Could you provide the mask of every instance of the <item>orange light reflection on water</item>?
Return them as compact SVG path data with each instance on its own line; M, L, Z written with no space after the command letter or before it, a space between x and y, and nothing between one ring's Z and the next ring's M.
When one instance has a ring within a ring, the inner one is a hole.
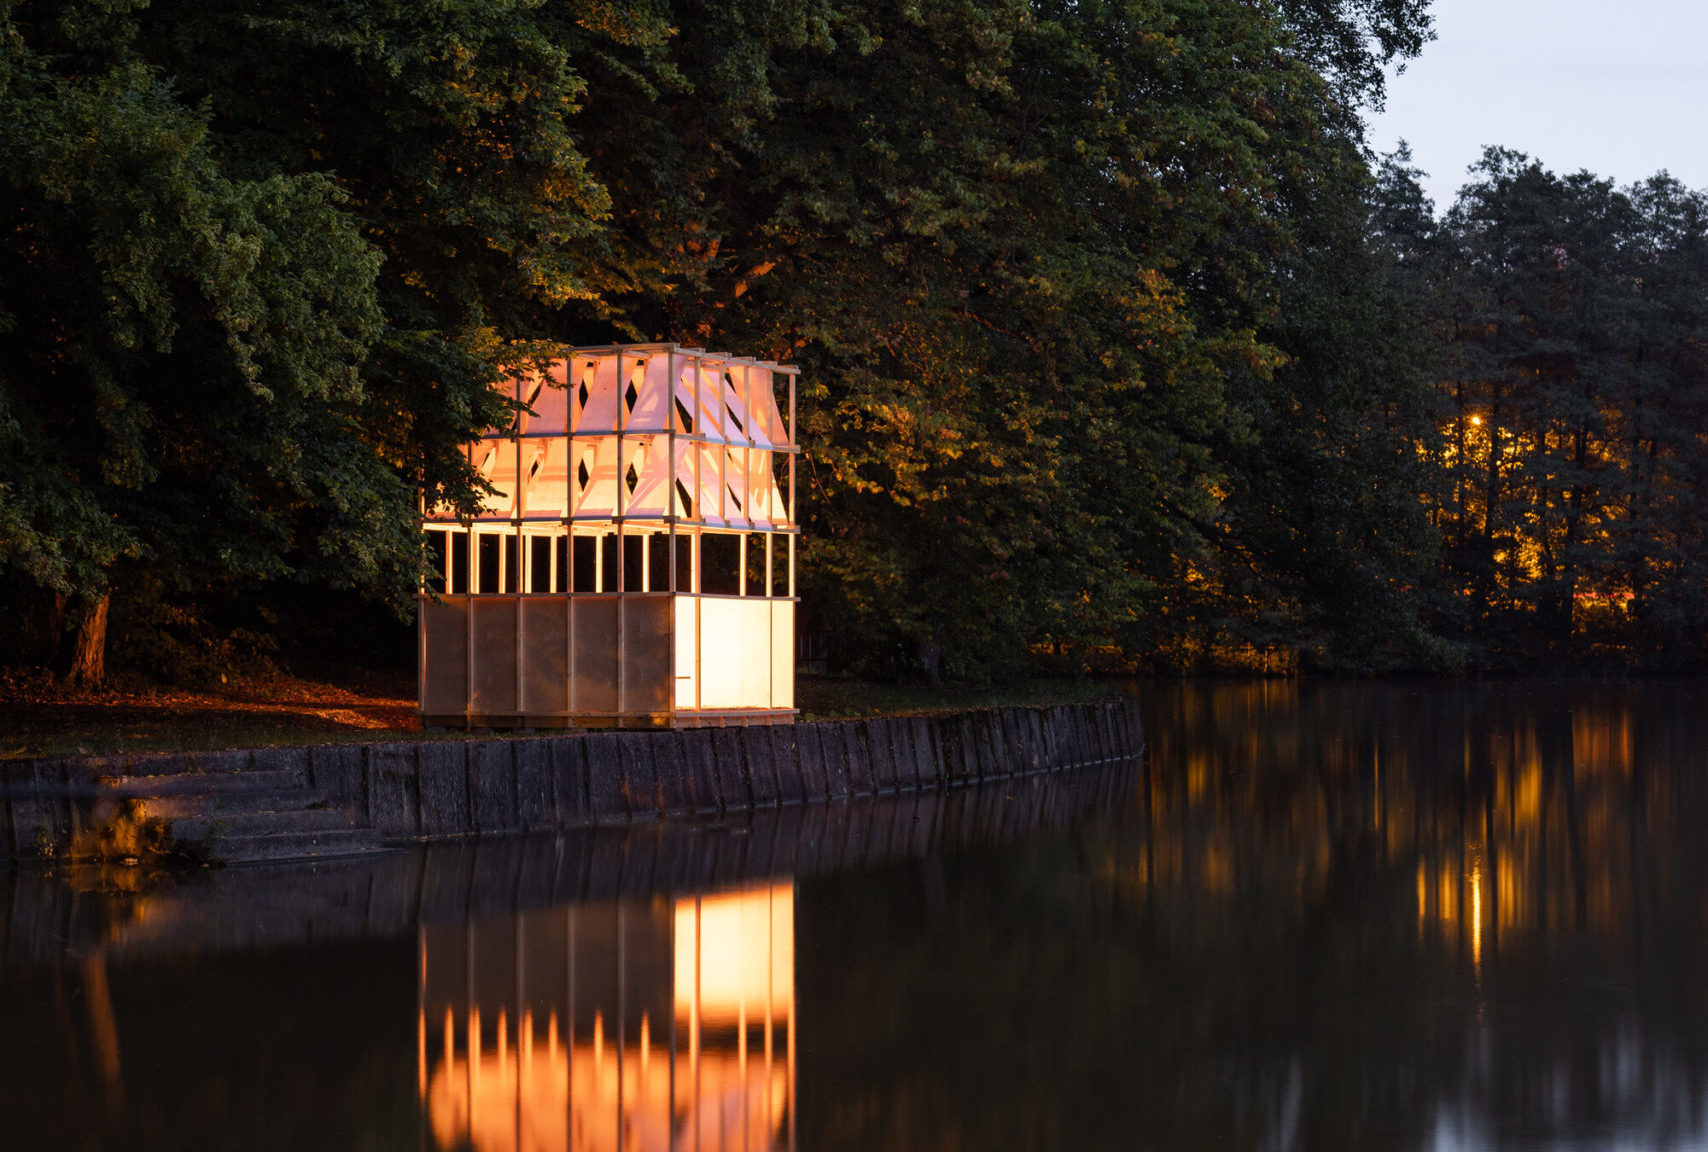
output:
M664 911L640 914L668 940L620 957L616 1003L594 1008L591 1027L579 1036L554 1007L497 1009L494 1031L483 1035L479 1007L469 1007L467 1028L458 1036L455 1011L445 1007L443 1035L420 1093L435 1144L444 1150L471 1146L479 1152L668 1152L674 1148L761 1152L792 1148L794 1024L793 886L786 883L679 901ZM623 1034L621 1006L667 995L671 1018L657 1021L644 1009ZM426 994L417 1027L424 1068L429 1045ZM467 951L474 965L486 940L471 925ZM569 934L567 971L575 972L575 935ZM423 938L424 963L432 967L431 944ZM503 923L491 939L502 946Z

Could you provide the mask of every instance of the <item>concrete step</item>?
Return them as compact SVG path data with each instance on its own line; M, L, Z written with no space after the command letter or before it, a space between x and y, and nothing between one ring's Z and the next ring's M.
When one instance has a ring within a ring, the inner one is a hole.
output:
M222 813L235 814L296 811L306 809L340 810L332 806L326 792L300 787L299 789L214 793L184 793L162 796L140 798L148 816L172 819L218 815Z
M341 828L332 830L229 836L220 837L209 846L214 858L227 864L260 863L279 860L310 860L381 854L387 851L377 831L370 829Z
M308 833L349 829L356 825L348 812L334 808L302 808L293 810L245 811L218 811L172 818L171 835L177 841L205 842L210 840L219 841L235 837L290 833Z
M100 789L103 794L123 798L148 798L183 795L230 795L259 792L279 792L306 789L307 782L299 772L283 769L234 772L192 772L153 776L132 776L109 778L101 782Z

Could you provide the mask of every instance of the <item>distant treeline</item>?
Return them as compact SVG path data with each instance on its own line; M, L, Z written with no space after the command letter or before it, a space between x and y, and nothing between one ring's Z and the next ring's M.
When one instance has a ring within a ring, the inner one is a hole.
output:
M71 678L99 678L102 654L150 676L202 674L324 626L340 595L407 612L422 569L416 495L471 506L480 488L458 446L504 416L490 381L562 345L669 339L801 365L804 620L843 670L975 678L1041 668L1189 670L1215 666L1376 670L1511 666L1568 659L1656 669L1700 662L1708 604L1697 504L1708 480L1701 379L1703 200L1663 178L1625 192L1495 151L1440 222L1400 158L1372 163L1360 119L1381 101L1383 67L1416 55L1430 37L1426 0L951 0L945 3L305 0L259 5L228 0L0 0L0 664L54 663Z

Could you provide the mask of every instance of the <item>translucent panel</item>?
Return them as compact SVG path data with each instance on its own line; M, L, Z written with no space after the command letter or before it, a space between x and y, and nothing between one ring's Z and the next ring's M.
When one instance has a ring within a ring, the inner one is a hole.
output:
M519 415L519 432L525 436L558 435L568 431L570 394L567 381L568 365L567 361L555 361L545 373L528 373L521 377L520 399L533 410L533 416L525 412Z
M795 605L791 600L771 601L771 677L770 706L774 708L794 708L794 619Z
M749 417L744 376L747 371L746 366L734 366L723 374L722 387L722 429L726 443L751 443L751 422Z
M716 439L722 438L726 418L719 402L723 385L724 361L717 359L697 357L679 373L678 399L692 415L695 434Z
M633 406L629 409L625 427L637 431L667 431L670 425L672 402L669 371L671 356L668 351L660 351L631 366L626 361L624 371L629 381L622 396L626 406L628 399L628 386L635 389Z
M574 517L609 517L617 515L618 503L619 463L618 439L612 438L587 441L573 440L572 484Z
M741 707L770 707L771 671L771 615L769 602L763 599L735 601L740 613L742 633L740 648L740 679Z
M500 715L516 713L517 635L517 601L510 598L476 598L470 602L473 614L472 693L469 710L476 714Z
M749 430L753 442L763 448L787 443L787 436L775 393L774 373L768 369L755 366L748 369L749 379L747 406L753 417Z
M476 473L496 489L494 493L487 496L477 514L478 519L509 519L514 515L518 457L516 444L508 440L482 440L469 446L469 460Z
M726 523L745 526L749 521L749 499L746 466L747 451L741 448L723 449L724 463L724 491L723 518Z
M422 648L422 688L421 711L431 715L464 714L468 705L467 656L467 599L448 598L436 603L424 599L419 605Z
M522 712L543 714L563 712L567 706L567 647L568 597L525 597L521 602L521 666Z
M522 480L520 514L526 517L550 516L563 517L569 513L571 486L570 482L572 442L564 439L526 440L521 442Z
M771 601L704 599L700 601L700 650L701 707L707 709L747 708L770 708L772 680L772 634Z
M756 528L768 529L777 523L786 522L781 496L777 489L772 464L773 453L767 451L751 450L744 454L749 458L746 479L749 522Z
M625 488L626 514L632 516L663 517L669 513L672 493L668 451L668 438L664 436L631 436L622 441L622 474Z
M695 708L697 640L696 599L685 596L673 597L673 608L675 635L675 703L678 710Z
M707 422L705 413L698 400L701 363L700 357L678 354L672 415L676 431L686 434L703 434Z
M702 599L699 604L700 620L700 705L707 710L743 707L742 649L744 622L741 610L749 604L740 600Z
M672 648L670 630L672 619L672 599L664 596L627 597L623 605L623 636L624 708L625 712L664 713L670 709Z
M617 707L617 634L617 597L592 599L577 596L571 602L573 617L573 707L578 712L614 712Z
M618 357L616 353L578 356L571 361L568 376L569 394L568 399L572 429L578 433L615 433L618 429Z
M723 478L729 467L728 452L721 447L687 442L678 442L676 480L680 487L675 489L677 514L700 520L715 526L721 526L740 516L724 487ZM683 500L685 495L691 500L691 505Z

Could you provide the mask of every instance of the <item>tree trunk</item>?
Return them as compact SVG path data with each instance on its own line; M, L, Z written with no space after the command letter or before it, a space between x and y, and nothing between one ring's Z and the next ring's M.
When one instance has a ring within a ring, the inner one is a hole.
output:
M73 651L64 678L65 684L82 687L98 687L103 683L108 611L110 596L103 595L98 599L85 607L78 622Z

